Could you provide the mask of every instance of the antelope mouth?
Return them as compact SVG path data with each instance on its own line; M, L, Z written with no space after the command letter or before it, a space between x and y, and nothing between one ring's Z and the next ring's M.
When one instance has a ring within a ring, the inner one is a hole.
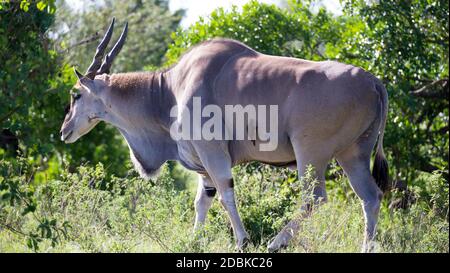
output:
M99 121L100 117L101 119L101 114L99 113L94 113L96 114L92 114L88 116L88 122L90 123L94 122Z
M73 132L73 130L71 131L65 136L63 136L65 135L61 136L61 140L67 143L67 140L72 136Z

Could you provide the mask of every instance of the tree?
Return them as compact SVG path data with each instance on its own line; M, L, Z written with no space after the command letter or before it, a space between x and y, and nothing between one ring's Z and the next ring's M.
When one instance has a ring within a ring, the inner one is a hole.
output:
M449 146L448 123L448 97L449 93L448 82L448 60L449 41L448 26L449 10L448 1L428 1L424 0L404 1L381 1L370 4L363 1L349 0L344 2L346 16L358 17L363 24L363 28L359 31L356 43L358 51L345 60L353 61L357 59L364 60L363 65L383 80L389 91L391 108L387 130L386 145L391 153L391 159L396 169L397 178L409 181L417 176L417 171L431 172L438 170L443 171L448 181L448 151Z
M54 51L50 50L50 41L45 34L54 20L54 15L45 8L25 2L4 2L0 10L0 125L4 139L18 138L27 143L32 143L34 137L31 131L30 121L41 124L41 120L46 118L45 113L36 114L33 109L39 107L51 88L51 80L57 72L57 60Z

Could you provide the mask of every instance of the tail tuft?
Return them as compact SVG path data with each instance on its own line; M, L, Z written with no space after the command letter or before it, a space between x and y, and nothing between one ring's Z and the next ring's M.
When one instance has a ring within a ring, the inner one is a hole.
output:
M374 163L372 171L372 175L374 178L378 186L383 193L389 190L389 172L388 165L383 149L383 138L385 130L386 123L388 110L388 101L387 92L385 88L381 82L377 81L375 87L378 92L380 97L381 115L381 122L376 150Z
M376 183L383 193L387 192L389 189L389 173L388 164L386 159L383 153L379 153L377 152L375 156L375 160L373 165L372 174L372 175L375 179Z

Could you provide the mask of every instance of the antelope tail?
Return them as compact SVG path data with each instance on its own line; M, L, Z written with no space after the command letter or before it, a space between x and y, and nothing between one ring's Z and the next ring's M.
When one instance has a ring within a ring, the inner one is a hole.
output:
M388 101L387 92L385 88L381 82L377 82L375 85L376 89L379 93L381 105L381 125L379 130L379 134L376 148L374 164L373 165L372 174L379 188L385 193L389 188L389 173L388 164L383 148L383 140L385 129L387 117L388 109Z

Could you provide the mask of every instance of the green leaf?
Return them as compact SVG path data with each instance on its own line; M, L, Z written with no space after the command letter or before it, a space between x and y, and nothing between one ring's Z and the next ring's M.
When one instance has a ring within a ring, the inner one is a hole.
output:
M34 212L36 209L36 205L32 204L28 206L23 210L22 214L23 216L31 212Z
M36 6L37 6L37 8L41 11L47 6L47 2L46 4L45 1L42 1L38 2Z
M26 12L28 12L29 6L30 6L30 2L29 2L26 0L22 0L22 2L20 4L20 8Z

